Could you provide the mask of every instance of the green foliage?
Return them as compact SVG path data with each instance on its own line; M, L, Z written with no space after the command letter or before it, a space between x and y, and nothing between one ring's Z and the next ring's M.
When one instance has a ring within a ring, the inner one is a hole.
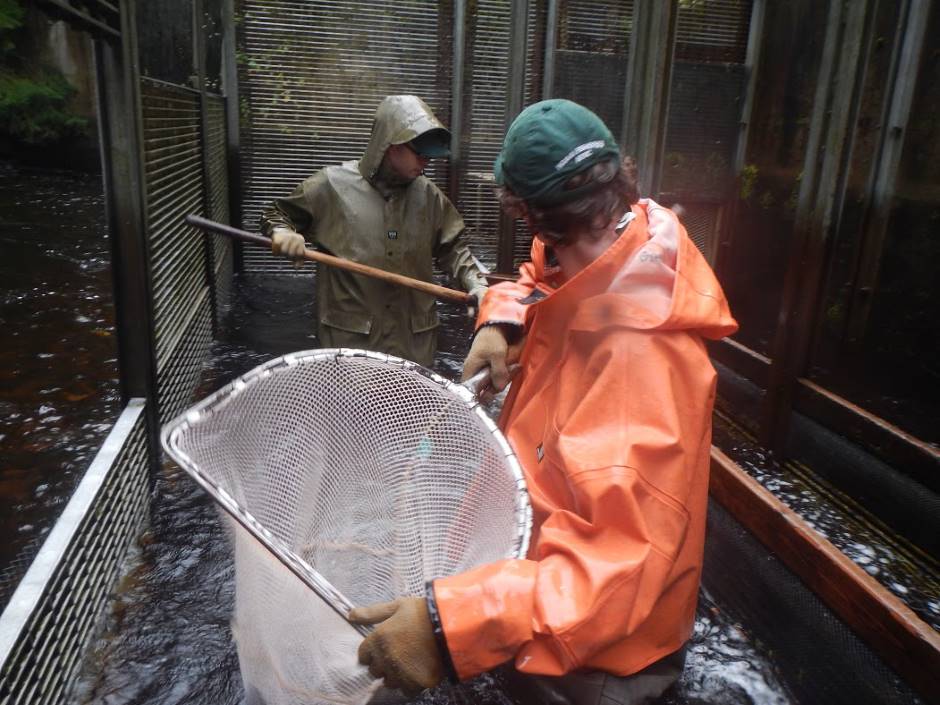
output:
M13 37L13 32L22 26L25 14L25 10L17 0L0 0L0 57L4 57L15 49L15 43Z
M740 199L748 201L753 193L759 172L757 165L749 164L743 167L740 177Z
M28 77L2 71L0 75L0 133L31 145L46 144L66 137L80 135L87 131L87 120L68 112L67 104L73 90L61 75L51 74L40 74Z
M32 65L23 57L30 54L21 47L26 41L24 26L25 9L19 0L0 0L0 135L30 145L43 145L65 138L84 134L88 128L87 120L70 112L69 103L74 91L59 71Z

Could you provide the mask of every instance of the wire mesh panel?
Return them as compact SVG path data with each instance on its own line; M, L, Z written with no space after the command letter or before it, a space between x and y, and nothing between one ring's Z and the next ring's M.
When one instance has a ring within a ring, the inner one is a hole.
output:
M457 205L471 234L474 254L491 270L497 265L499 207L495 197L495 185L492 175L493 165L500 149L505 130L508 95L511 4L508 0L482 0L472 4L469 16L465 91L469 101L469 110L465 117L464 158L461 167Z
M561 0L558 10L558 34L556 39L554 97L569 99L586 106L599 115L609 127L614 135L620 135L622 129L628 61L633 19L633 1L611 2L607 0Z
M206 356L211 339L211 326L204 323L209 304L205 237L183 222L186 214L204 212L203 176L199 97L196 91L150 79L141 79L141 87L145 148L144 158L147 193L148 236L150 247L158 381L161 417L167 419L179 412L188 400L197 381L199 369Z
M401 93L418 94L446 124L449 118L449 76L441 70L440 53L452 49L440 39L438 3L428 0L410 2L349 0L338 2L298 0L244 0L241 4L240 86L246 127L243 142L250 155L243 162L245 191L243 224L247 230L257 230L262 211L274 198L288 194L305 178L321 168L360 157L367 143L376 107L386 95ZM245 249L245 270L291 273L295 270L287 262L259 249ZM442 187L446 182L446 163L437 161L427 173Z
M679 3L676 44L672 75L668 119L662 168L661 197L669 203L679 201L696 219L688 228L693 239L706 256L713 256L722 207L730 194L734 178L734 163L747 78L745 63L752 2L748 0L707 0L699 3Z
M228 170L226 148L226 121L224 97L210 94L207 98L207 132L206 136L207 146L210 210L208 217L219 222L229 223L228 186ZM214 233L213 242L214 263L217 270L222 266L223 262L231 254L231 239Z
M0 620L0 705L59 705L66 701L66 695L81 662L82 656L107 601L132 538L137 535L146 515L149 460L142 400L131 400L58 521L14 597L13 608L5 612Z
M510 447L469 391L410 362L381 354L344 350L315 350L288 355L264 364L206 399L163 430L164 448L235 518L236 592L235 634L247 691L255 690L268 705L298 702L349 702L376 687L354 657L359 637L340 615L349 608L424 592L425 581L499 559L526 555L531 515L523 477Z

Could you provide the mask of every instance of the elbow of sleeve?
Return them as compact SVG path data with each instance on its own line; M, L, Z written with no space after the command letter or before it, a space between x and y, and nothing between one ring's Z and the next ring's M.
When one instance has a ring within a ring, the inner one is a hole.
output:
M446 647L457 676L461 679L467 679L493 668L513 658L522 645L532 639L534 589L538 564L525 560L506 560L485 565L461 574L435 580L432 588Z

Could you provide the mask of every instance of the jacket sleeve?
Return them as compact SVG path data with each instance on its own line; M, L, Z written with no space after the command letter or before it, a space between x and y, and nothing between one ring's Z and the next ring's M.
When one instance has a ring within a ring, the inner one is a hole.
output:
M544 258L543 246L536 240L532 240L531 261L523 263L520 267L520 275L517 281L502 282L489 288L482 302L476 323L476 331L485 325L506 324L519 327L523 331L525 326L527 306L526 300L534 293L538 282L538 273L541 269L541 263Z
M275 199L268 208L264 210L261 219L261 232L269 238L275 228L288 228L311 238L315 233L316 199L322 185L323 177L319 173L310 177L297 186L289 196Z
M464 221L451 202L441 193L437 193L442 203L442 220L434 253L440 267L467 292L479 286L486 286L487 282L477 262L469 250L464 238L465 228Z
M583 349L574 379L559 370L560 400L545 424L555 429L546 437L545 454L538 471L541 477L553 477L569 499L545 517L529 559L500 561L433 582L433 594L449 654L459 677L466 679L514 658L518 670L557 676L579 668L594 655L627 638L645 621L663 592L689 527L686 492L697 463L683 451L683 433L701 441L710 391L701 370L691 373L681 370L681 356L658 350L656 337L634 333L631 341L616 338ZM695 381L693 393L683 393L683 383Z

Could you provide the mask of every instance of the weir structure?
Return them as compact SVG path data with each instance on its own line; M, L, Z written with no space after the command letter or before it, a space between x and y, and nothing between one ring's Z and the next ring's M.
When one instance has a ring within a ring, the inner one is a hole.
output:
M429 171L465 216L474 253L497 274L511 275L529 251L525 229L499 214L490 171L507 125L526 104L551 96L576 99L601 115L640 165L641 193L681 209L691 237L714 266L742 326L740 334L710 346L720 377L720 415L767 451L812 471L924 561L928 589L936 588L940 550L940 438L936 260L940 197L937 193L940 11L936 0L800 0L783 4L762 0L334 0L42 0L41 7L94 39L101 148L112 251L123 413L0 618L0 705L62 702L74 680L128 549L147 522L151 481L160 468L159 427L189 404L235 276L292 276L288 263L190 228L182 219L192 213L255 231L262 207L317 169L361 154L377 102L388 93L417 93L453 131L452 158ZM704 584L725 603L738 608L764 642L801 671L787 681L793 693L811 703L824 681L839 687L825 702L940 702L940 616L914 611L717 448L713 450L712 502ZM799 660L800 649L827 656Z

